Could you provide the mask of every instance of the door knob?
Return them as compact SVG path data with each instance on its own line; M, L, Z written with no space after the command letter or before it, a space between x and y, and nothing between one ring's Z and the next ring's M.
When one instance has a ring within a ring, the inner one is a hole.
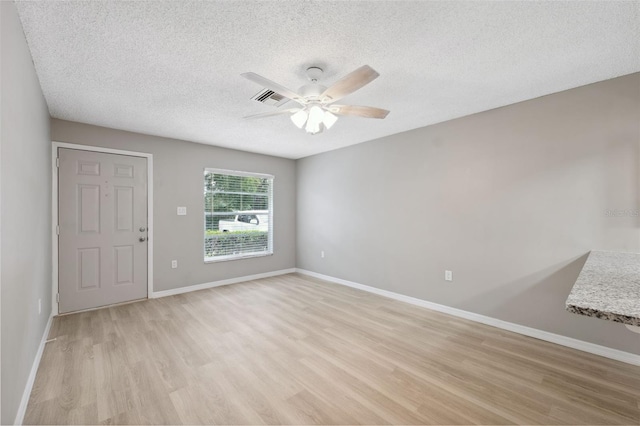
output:
M140 227L139 230L141 232L145 232L146 228L144 227Z
M147 239L144 237L140 237L139 240L141 242L143 242Z

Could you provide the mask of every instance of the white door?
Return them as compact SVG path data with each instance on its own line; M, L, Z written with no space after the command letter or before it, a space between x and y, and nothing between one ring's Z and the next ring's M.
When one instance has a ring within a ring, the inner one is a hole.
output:
M139 299L147 297L147 158L70 149L59 148L58 198L59 224L58 254L59 272L59 313L65 313Z

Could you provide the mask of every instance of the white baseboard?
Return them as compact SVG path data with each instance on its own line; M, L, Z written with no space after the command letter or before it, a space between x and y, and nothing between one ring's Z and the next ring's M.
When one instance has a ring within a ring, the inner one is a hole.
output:
M575 349L630 364L640 366L640 355L618 350L549 332L509 322L447 306L361 284L341 279L298 268L295 272L334 283L343 285L422 307L491 326Z
M45 346L50 330L53 318L52 314L48 320L37 352L25 387L14 423L16 425L20 425L23 423L30 396L34 385L36 376L44 350Z
M295 268L273 271L264 273L245 276L222 280L211 282L188 286L162 291L153 292L150 298L157 298L175 295L195 291L216 287L259 279L292 273L296 272Z

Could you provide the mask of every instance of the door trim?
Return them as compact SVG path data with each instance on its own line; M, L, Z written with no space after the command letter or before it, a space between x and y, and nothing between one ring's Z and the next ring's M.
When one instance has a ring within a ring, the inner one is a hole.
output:
M58 148L62 148L95 152L142 157L147 159L147 209L148 243L147 262L148 266L147 275L147 299L151 298L153 294L153 247L154 241L153 234L154 230L153 219L153 155L149 153L130 151L62 142L52 141L52 222L51 226L52 238L52 316L59 315L59 308L56 296L58 293L58 236L57 232L58 220L58 169L56 161L58 156Z

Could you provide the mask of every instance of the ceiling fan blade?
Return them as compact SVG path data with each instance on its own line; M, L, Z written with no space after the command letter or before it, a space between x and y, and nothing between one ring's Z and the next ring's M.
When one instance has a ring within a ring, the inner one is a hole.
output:
M242 73L241 75L249 80L275 92L288 98L295 101L298 99L302 98L300 95L285 87L266 78L252 72Z
M361 88L378 77L380 75L374 69L367 65L364 65L341 79L325 90L320 97L321 100L326 97L331 98L331 102L336 101Z
M276 111L264 113L257 114L243 117L245 119L254 119L272 116L284 114L289 113L294 113L300 110L302 108L293 108L289 109L279 110Z
M327 108L335 114L339 115L350 116L357 116L361 117L370 118L384 119L388 115L390 111L384 109L373 107L364 106L342 105L331 105Z

